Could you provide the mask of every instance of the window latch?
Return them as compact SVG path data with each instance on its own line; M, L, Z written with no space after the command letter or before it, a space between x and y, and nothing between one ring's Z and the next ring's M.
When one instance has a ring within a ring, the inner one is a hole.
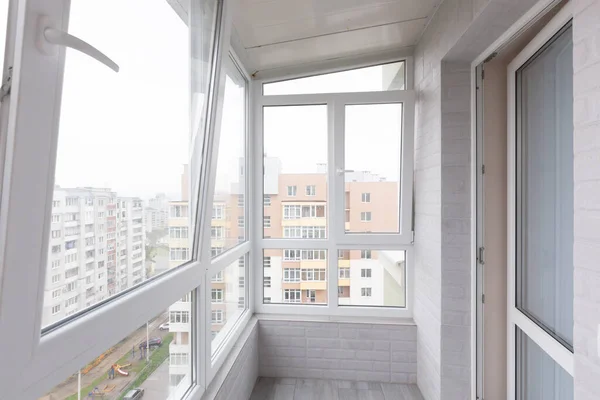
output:
M59 29L52 27L50 23L50 19L46 16L41 16L38 25L39 31L37 41L37 46L44 54L53 55L57 54L58 46L68 47L83 53L96 60L116 72L119 72L119 67L116 63L103 53L91 45L82 40Z
M341 175L340 176L346 173L351 173L356 171L352 170L349 170L340 168L336 168L336 171L337 175Z

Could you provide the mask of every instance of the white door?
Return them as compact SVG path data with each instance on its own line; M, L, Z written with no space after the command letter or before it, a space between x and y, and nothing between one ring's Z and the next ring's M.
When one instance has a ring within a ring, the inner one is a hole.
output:
M573 45L570 7L565 7L511 63L508 70L509 127L508 184L508 283L508 398L520 400L573 400L573 66Z

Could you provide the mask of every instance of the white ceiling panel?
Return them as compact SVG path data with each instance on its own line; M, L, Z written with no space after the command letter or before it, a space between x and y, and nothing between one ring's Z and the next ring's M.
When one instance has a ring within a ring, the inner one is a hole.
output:
M426 20L428 13L431 9L426 1L418 2L397 1L392 3L369 5L332 12L317 14L306 13L301 7L294 6L289 8L299 8L296 18L275 18L271 21L264 20L264 15L259 14L263 22L251 25L244 23L236 25L242 35L245 47L250 48L267 44L276 43L330 34L376 26L420 19ZM246 15L249 21L253 21L252 16L256 9Z
M246 56L250 63L249 68L252 72L339 58L350 57L392 49L410 46L416 43L425 25L425 20L415 20L406 22L378 26L357 30L291 41L247 49Z
M336 58L352 56L395 48L400 48L415 45L423 30L441 0L239 0L234 19L234 24L242 46L247 51L248 68L255 70L275 68Z

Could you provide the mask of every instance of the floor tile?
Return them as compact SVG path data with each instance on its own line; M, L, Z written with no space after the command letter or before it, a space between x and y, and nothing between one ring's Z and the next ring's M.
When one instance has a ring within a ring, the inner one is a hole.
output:
M256 383L250 398L250 400L273 400L275 391L275 378L271 378L259 377Z
M295 385L283 384L276 383L275 386L274 395L273 399L276 400L293 400L294 398L295 389Z

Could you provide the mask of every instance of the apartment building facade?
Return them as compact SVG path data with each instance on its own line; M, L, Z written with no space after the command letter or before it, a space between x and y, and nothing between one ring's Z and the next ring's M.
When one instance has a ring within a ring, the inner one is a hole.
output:
M328 209L326 165L319 165L315 174L279 174L281 163L277 160L265 160L266 171L263 204L264 209L263 224L265 238L301 239L324 239L326 234ZM381 251L369 249L338 250L338 300L340 305L366 305L405 306L405 252ZM325 249L288 249L265 249L263 257L263 302L268 303L327 303L327 277L328 255ZM345 190L345 230L349 233L371 232L378 233L398 233L399 185L367 171L355 171L346 175Z
M48 270L44 295L43 326L49 325L96 303L117 292L142 281L145 277L144 266L144 240L143 221L141 201L137 198L119 198L111 189L97 188L65 188L55 187L53 198L49 253L47 266Z

